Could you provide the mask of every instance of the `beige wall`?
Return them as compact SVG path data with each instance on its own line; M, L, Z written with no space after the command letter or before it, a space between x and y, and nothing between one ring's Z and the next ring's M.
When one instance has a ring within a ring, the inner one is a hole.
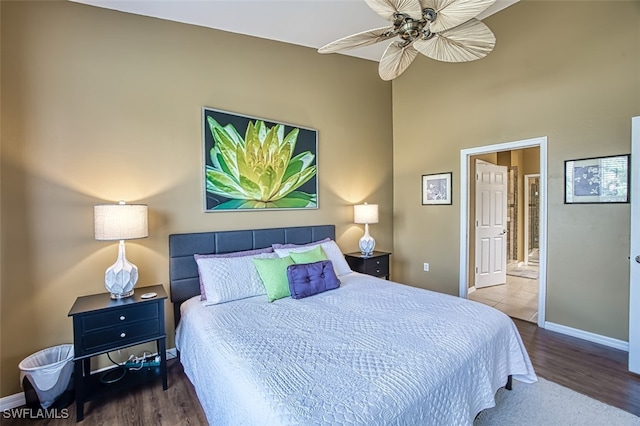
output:
M460 149L476 147L543 136L548 136L548 234L547 321L626 341L628 337L628 296L629 205L563 205L563 160L630 152L630 117L640 114L640 4L636 1L599 1L541 2L524 0L485 20L497 37L496 49L484 60L461 64L438 63L419 55L405 73L393 82L394 166L394 261L402 270L393 277L417 286L457 295L459 285ZM454 186L452 206L421 206L419 200L421 174L452 170ZM430 272L422 272L422 262L430 262Z
M336 223L338 244L346 251L355 251L363 228L352 224L352 204L366 201L380 204L380 222L371 228L380 249L392 251L392 159L391 83L380 81L374 62L337 55L324 56L311 49L64 2L1 2L2 69L2 144L1 185L2 225L0 397L20 391L17 365L22 358L42 348L72 341L72 324L67 314L76 297L104 291L103 272L117 257L117 243L93 241L92 205L101 202L127 201L148 203L150 214L150 238L127 243L127 256L140 268L140 285L168 282L167 240L169 233ZM203 213L201 174L202 163L201 108L207 106L318 129L319 209L307 211ZM173 346L173 317L168 313L168 347Z

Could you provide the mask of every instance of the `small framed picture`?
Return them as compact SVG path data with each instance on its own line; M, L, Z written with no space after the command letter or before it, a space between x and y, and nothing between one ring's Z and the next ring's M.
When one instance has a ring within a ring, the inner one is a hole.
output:
M446 173L422 175L422 205L452 205L452 172Z
M572 160L565 161L564 173L565 177L565 204L617 203L629 203L629 190L630 182L629 166L630 154Z

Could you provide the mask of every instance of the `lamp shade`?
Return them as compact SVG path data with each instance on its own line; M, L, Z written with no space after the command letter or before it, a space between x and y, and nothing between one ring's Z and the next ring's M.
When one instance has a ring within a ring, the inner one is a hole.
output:
M139 204L126 204L122 201L120 204L94 205L94 225L95 239L100 241L123 240L146 238L148 235L148 209L147 205Z
M354 223L359 224L369 224L378 223L378 204L369 204L365 203L358 205L354 205Z

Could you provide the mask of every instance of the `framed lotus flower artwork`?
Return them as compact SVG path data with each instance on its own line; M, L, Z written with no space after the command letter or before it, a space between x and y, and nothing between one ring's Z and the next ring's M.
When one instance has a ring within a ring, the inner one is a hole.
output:
M203 114L204 175L205 199L205 212L231 211L249 211L273 209L318 209L317 150L317 130L208 108L204 107Z

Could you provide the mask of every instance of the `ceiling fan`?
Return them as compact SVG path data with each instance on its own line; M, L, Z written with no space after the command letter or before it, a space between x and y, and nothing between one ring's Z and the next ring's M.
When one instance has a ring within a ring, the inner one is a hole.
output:
M389 44L379 63L379 75L384 80L391 80L401 75L419 53L440 61L449 62L467 62L483 58L493 50L495 43L495 37L489 27L474 17L492 5L497 0L364 0L380 16L392 22L391 26L369 30L348 36L330 43L318 49L318 53L332 53L354 48L367 46L399 36L400 39Z

